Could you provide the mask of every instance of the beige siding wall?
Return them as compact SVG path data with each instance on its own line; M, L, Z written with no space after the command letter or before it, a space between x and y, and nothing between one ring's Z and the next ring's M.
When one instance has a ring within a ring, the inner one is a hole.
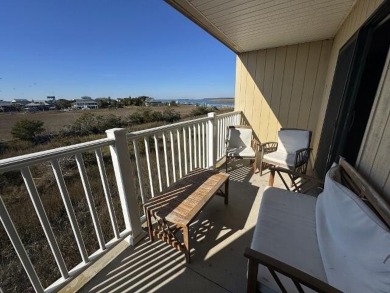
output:
M236 73L236 86L235 101L237 110L242 110L261 142L277 140L277 130L281 127L294 127L308 129L315 131L322 97L332 44L331 40L320 41L244 53L237 56Z
M328 101L334 73L338 55L340 49L359 28L383 1L384 0L358 0L348 16L345 20L335 36L329 62L329 68L326 79L324 93L323 91L321 107L319 112L318 121L313 139L313 155L316 156L318 146Z
M358 160L356 164L359 171L367 177L376 188L380 192L384 194L390 203L390 134L390 109L389 105L390 91L390 50L389 52L387 62L384 68L382 78L378 89L373 107L361 149Z

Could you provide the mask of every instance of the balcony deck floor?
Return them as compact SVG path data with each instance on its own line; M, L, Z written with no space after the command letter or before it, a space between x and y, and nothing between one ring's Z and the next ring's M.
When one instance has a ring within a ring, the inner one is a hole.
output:
M214 197L198 217L197 221L193 223L190 230L191 256L191 263L186 265L184 255L158 239L151 243L147 237L134 247L128 247L106 266L88 283L82 288L81 292L226 292L246 292L246 275L247 261L243 254L245 247L249 246L256 221L262 195L264 188L267 184L269 175L252 174L246 161L231 162L233 170L229 171L230 177L229 205L225 206L221 197ZM276 180L275 187L282 183Z

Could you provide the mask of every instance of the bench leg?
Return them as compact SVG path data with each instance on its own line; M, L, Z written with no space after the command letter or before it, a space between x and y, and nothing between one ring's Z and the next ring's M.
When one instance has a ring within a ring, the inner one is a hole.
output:
M189 239L189 235L188 226L184 226L186 227L183 227L183 240L185 248L185 253L186 263L189 264L190 262L190 250Z
M224 202L227 206L228 203L229 187L229 179L227 179L225 183L225 189Z
M145 209L146 218L147 222L149 237L151 242L155 241L154 240L152 230L152 223L150 211L147 209Z

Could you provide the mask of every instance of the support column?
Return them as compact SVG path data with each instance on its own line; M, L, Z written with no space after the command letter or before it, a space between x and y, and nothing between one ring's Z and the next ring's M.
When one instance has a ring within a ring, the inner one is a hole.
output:
M106 131L107 137L110 138L115 139L115 143L110 149L119 195L124 219L127 230L131 230L132 234L128 240L131 245L134 245L144 237L147 234L142 230L135 185L132 176L134 173L132 169L126 135L126 129L120 128L115 128Z
M215 112L208 113L208 115L210 119L208 122L208 131L209 135L208 140L208 167L209 169L213 169L215 168L216 142L216 131L214 131L215 117Z

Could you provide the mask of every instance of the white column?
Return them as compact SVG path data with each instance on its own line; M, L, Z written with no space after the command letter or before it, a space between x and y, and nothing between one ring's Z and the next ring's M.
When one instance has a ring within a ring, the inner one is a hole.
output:
M208 122L208 135L209 133L208 140L208 168L210 169L214 169L215 162L214 158L215 158L215 149L216 143L215 145L216 139L215 132L214 132L215 112L210 112L212 113L208 113L208 117L211 118Z
M120 128L115 128L106 131L107 137L115 140L115 144L109 148L111 155L120 198L122 210L126 227L126 229L132 231L129 241L131 245L134 245L144 237L145 233L142 229L141 224L140 215L138 207L138 201L136 195L136 190L132 176L134 173L132 169L126 135L126 129Z

